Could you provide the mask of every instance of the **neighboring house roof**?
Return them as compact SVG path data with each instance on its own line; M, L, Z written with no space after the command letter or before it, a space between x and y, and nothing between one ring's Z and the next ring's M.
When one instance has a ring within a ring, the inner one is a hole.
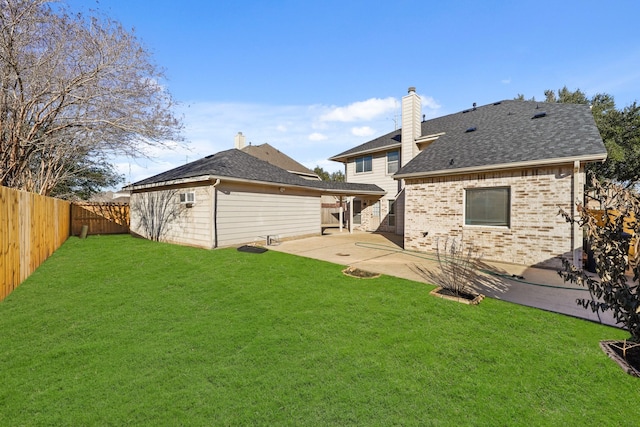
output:
M396 173L395 178L496 169L503 167L522 167L571 161L603 161L606 157L606 151L589 107L581 104L545 103L529 101L506 100L422 122L420 133L424 136L441 134L413 159ZM336 155L330 159L344 162L347 158L400 146L402 131L398 130Z
M267 162L280 168L296 174L308 176L319 179L316 173L306 167L267 143L259 145L252 145L246 146L241 149L242 151Z
M127 189L136 190L183 183L221 179L238 182L250 182L260 184L269 184L304 188L332 194L371 194L382 195L386 192L376 185L366 184L342 183L307 180L285 170L237 149L229 149L186 164L132 184Z

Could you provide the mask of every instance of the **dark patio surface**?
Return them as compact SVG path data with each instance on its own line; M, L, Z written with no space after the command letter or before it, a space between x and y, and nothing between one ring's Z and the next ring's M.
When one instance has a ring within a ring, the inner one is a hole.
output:
M438 266L433 253L421 253L403 250L401 246L401 236L383 233L355 232L351 234L346 231L340 232L336 229L327 229L324 235L294 240L284 241L278 245L268 247L269 249L311 258L323 260L342 265L356 267L360 269L427 283L427 279L418 272L417 266L429 270L435 270ZM477 291L489 297L615 326L615 322L610 312L599 315L576 304L575 299L589 297L588 291L584 288L564 282L555 270L492 262L485 264L485 269L493 274L482 273L478 281L474 286Z

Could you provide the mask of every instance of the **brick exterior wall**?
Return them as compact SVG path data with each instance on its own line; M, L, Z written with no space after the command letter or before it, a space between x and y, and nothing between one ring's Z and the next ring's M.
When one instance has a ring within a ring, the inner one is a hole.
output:
M375 199L361 199L362 204L361 219L361 224L354 224L354 230L365 231L372 231L396 233L398 229L399 214L397 205L396 208L396 225L392 226L388 226L389 199L385 198ZM373 214L373 205L378 202L380 203L380 214L379 221ZM348 218L348 212L344 214Z
M556 268L560 266L560 257L572 258L572 228L558 213L560 207L570 212L574 202L582 199L584 184L584 171L582 167L577 177L580 191L578 195L573 194L573 177L571 165L541 168L407 180L405 190L404 249L422 251L436 251L436 238L456 237L472 243L479 250L484 260ZM511 200L510 227L464 226L465 188L509 187ZM576 242L580 247L582 242Z

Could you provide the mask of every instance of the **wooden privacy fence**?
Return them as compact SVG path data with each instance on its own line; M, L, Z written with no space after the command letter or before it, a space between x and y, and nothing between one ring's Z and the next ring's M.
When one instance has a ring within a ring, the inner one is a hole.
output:
M82 227L86 225L88 228L88 234L92 235L101 234L125 234L129 232L129 225L130 209L128 203L112 203L99 202L95 203L73 203L71 207L71 235L80 235L82 231Z
M0 187L0 300L2 300L30 275L45 260L64 243L70 234L70 202L4 187Z
M623 227L623 231L631 236L629 250L629 259L632 266L640 262L640 240L638 236L634 235L634 231L633 227L636 220L632 211L628 216L624 218ZM589 209L589 212L598 219L597 224L602 227L604 224L605 211L597 209ZM609 210L609 216L612 220L616 218L621 214L617 211Z
M340 222L339 220L340 216L340 207L322 207L321 214L321 224L324 226L332 226L330 225L338 226ZM346 212L342 215L346 216Z

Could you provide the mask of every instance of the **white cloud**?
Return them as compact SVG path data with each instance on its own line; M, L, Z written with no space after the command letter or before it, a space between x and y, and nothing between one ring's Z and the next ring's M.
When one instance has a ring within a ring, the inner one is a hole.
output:
M327 140L328 138L326 135L317 132L310 134L308 137L309 140L314 141L320 141Z
M384 99L376 98L372 98L365 101L361 101L355 102L344 107L334 107L328 112L324 114L320 117L320 121L335 122L342 122L365 121L372 120L379 117L394 111L398 106L398 102L394 97L389 97Z
M375 134L375 130L368 126L362 126L360 127L355 127L351 129L351 133L356 136L362 136L360 137L369 136Z
M392 98L355 102L344 107L333 107L319 104L309 105L276 105L233 103L199 102L181 105L176 114L184 117L184 129L185 145L171 144L167 147L153 147L147 151L148 158L133 159L118 157L113 160L115 166L128 182L136 182L208 155L234 148L234 136L240 131L245 135L247 144L258 145L268 143L309 168L319 165L330 172L343 169L340 163L325 160L332 156L395 129L394 118L400 118L399 102ZM424 113L431 118L440 107L431 97L421 95Z
M423 108L426 108L430 110L438 110L442 107L441 106L434 98L429 96L421 95L421 104Z
M511 82L511 78L509 77L510 78L502 79L501 82L502 83L506 85L510 84Z

